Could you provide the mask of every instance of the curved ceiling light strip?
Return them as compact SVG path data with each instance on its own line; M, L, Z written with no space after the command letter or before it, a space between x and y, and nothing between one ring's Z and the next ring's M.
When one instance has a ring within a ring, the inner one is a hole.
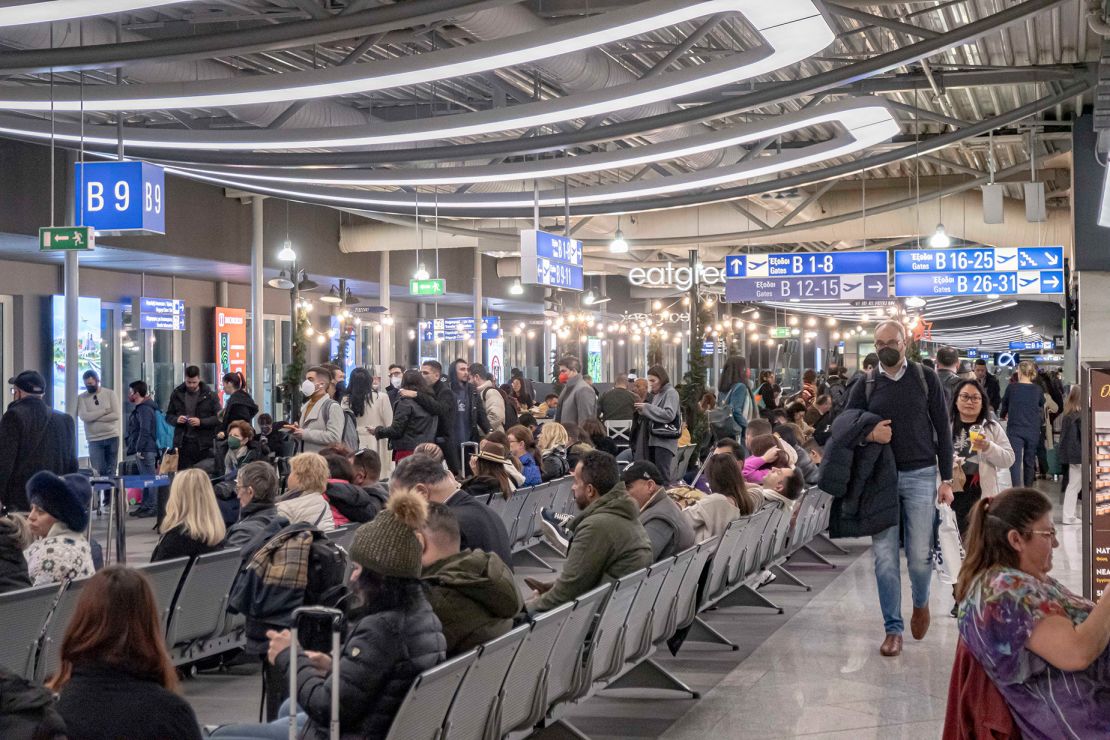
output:
M730 165L657 179L595 187L575 188L569 195L569 205L610 203L714 187L724 183L770 175L784 170L800 168L832 158L846 156L888 140L900 132L900 127L885 102L874 99L863 103L852 100L825 114L820 107L803 112L809 115L793 123L790 129L815 124L837 122L845 130L830 140L792 150L761 160L755 159ZM415 196L406 192L372 193L324 187L292 187L261 182L245 182L234 177L208 175L189 168L168 166L167 170L196 179L247 190L350 207L395 209L412 207L417 200L421 208L451 209L471 212L477 210L499 211L534 207L536 200L531 192L439 194L426 193ZM538 199L539 208L564 205L564 193L560 190L540 193Z
M825 90L858 78L893 69L948 48L968 42L1062 4L1066 0L1028 0L933 38L928 39L858 62L734 98L662 114L561 133L474 143L375 152L285 153L237 154L236 150L267 148L243 144L243 136L265 136L267 132L161 132L154 134L144 130L124 129L124 144L130 148L160 148L159 158L174 159L173 150L193 150L191 162L203 161L211 163L242 164L244 156L261 165L284 166L383 164L398 161L438 161L555 151L570 146L598 143L734 114L776 102ZM49 124L22 118L0 116L3 122L0 134L31 139L50 139ZM90 148L101 146L115 150L118 132L114 127L86 126L84 142ZM468 120L492 130L500 130L496 121L475 119L485 113L452 115L452 120ZM78 126L57 126L59 141L81 141ZM268 142L275 148L296 149L304 143L280 147ZM526 106L516 106L503 112L513 114ZM708 64L697 69L707 71Z
M428 83L448 78L481 73L584 50L714 14L741 12L758 31L810 18L818 18L827 33L812 40L792 34L775 47L785 59L806 57L831 43L834 35L811 0L781 0L772 4L759 0L706 0L692 4L683 0L655 0L546 29L464 46L385 61L296 72L184 82L128 85L123 87L103 85L53 91L53 97L41 87L0 87L0 108L25 111L106 112L220 107L287 102L368 92Z
M88 70L123 67L138 63L192 60L273 51L348 39L431 23L460 14L512 4L518 0L407 0L403 4L387 5L342 15L209 33L198 36L184 36L79 47L39 48L0 52L0 71L5 75Z
M848 127L860 127L873 120L893 120L893 115L883 98L865 96L823 105L817 108L798 111L774 118L772 127L765 121L738 125L692 137L636 147L574 157L484 166L412 169L382 169L369 172L356 170L308 168L294 171L276 168L190 167L190 171L208 175L272 183L349 186L430 186L487 183L564 177L639 166L676 159L749 143L820 124L841 122ZM886 112L886 117L872 115L867 106L878 106ZM450 196L441 196L440 203L447 204ZM896 124L890 129L897 134Z
M143 10L156 7L182 3L186 0L49 0L45 2L32 2L6 7L0 7L0 27L8 27L70 20L88 17Z

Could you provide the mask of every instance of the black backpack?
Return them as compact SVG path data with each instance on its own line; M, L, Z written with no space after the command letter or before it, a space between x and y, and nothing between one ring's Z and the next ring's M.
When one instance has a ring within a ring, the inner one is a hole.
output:
M485 394L492 390L500 394L503 400L505 414L504 429L507 430L514 426L518 425L519 419L515 404L508 394L503 390L494 386L493 388L488 388L483 393L482 400L485 404Z

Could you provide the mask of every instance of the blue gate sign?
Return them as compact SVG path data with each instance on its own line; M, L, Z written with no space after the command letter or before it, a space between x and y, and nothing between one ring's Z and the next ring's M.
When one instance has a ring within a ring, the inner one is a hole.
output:
M835 300L881 298L888 296L888 279L886 274L878 275L853 275L831 276L750 278L734 278L726 280L725 293L727 302L763 301L768 300Z
M1041 350L1055 350L1055 342L1052 340L1020 340L1009 342L1009 350L1014 351Z
M966 349L965 356L969 359L977 359L979 356L979 352L977 348Z
M1031 294L1062 294L1064 290L1063 271L1021 271L1017 272L951 272L947 273L895 274L895 293L896 297L973 296Z
M521 279L522 283L580 291L584 289L583 257L582 243L578 240L533 229L521 231Z
M888 270L888 256L886 251L857 251L836 253L732 255L725 258L726 278L779 277L818 275L847 275L886 274Z
M993 272L1042 270L1063 271L1063 247L1052 246L1048 247L977 247L950 249L931 249L899 250L895 252L894 268L896 273L945 273L968 272Z
M419 325L423 341L430 342L438 340L447 341L458 341L466 339L468 335L474 339L474 319L471 315L466 317L455 317L421 321ZM483 340L496 339L502 336L501 323L499 317L483 317Z
M164 171L162 167L139 161L75 163L75 211L77 222L92 227L99 233L138 232L152 234L165 234L165 196Z
M185 309L184 300L141 297L139 303L140 329L184 331L185 327Z

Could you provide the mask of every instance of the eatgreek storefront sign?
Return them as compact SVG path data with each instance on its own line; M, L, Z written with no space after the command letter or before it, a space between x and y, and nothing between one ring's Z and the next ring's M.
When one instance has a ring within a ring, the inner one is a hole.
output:
M725 283L725 272L720 268L699 263L693 268L685 265L677 266L672 262L667 262L665 266L643 267L635 267L630 270L628 277L631 284L638 287L663 288L676 288L683 291L691 289L696 276L696 282L701 285L720 285Z

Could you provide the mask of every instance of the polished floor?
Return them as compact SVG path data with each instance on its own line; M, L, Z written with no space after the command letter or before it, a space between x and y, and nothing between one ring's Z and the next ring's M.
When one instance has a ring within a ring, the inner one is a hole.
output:
M740 647L737 652L704 643L687 643L678 656L660 655L658 661L703 695L700 699L634 699L597 696L574 708L567 717L577 729L595 740L614 738L666 738L670 740L700 740L705 737L843 739L892 738L939 739L944 716L948 678L957 635L955 620L947 615L952 605L951 589L934 578L931 600L933 623L924 641L913 641L907 634L904 652L899 658L882 658L877 651L883 635L868 539L841 541L848 554L820 547L836 568L798 568L794 571L812 587L811 592L776 582L762 591L784 609L784 614L750 607L716 610L705 615L708 622ZM256 719L260 680L256 666L241 665L222 672L204 672L183 682L183 690L204 725ZM1056 515L1061 546L1055 553L1053 575L1080 593L1082 576L1081 527L1061 525ZM151 519L128 522L128 552L132 563L147 560L156 540ZM1058 484L1048 483L1041 488L1059 503ZM539 569L518 568L518 581L528 575L545 576ZM908 581L903 572L904 606L909 606Z

